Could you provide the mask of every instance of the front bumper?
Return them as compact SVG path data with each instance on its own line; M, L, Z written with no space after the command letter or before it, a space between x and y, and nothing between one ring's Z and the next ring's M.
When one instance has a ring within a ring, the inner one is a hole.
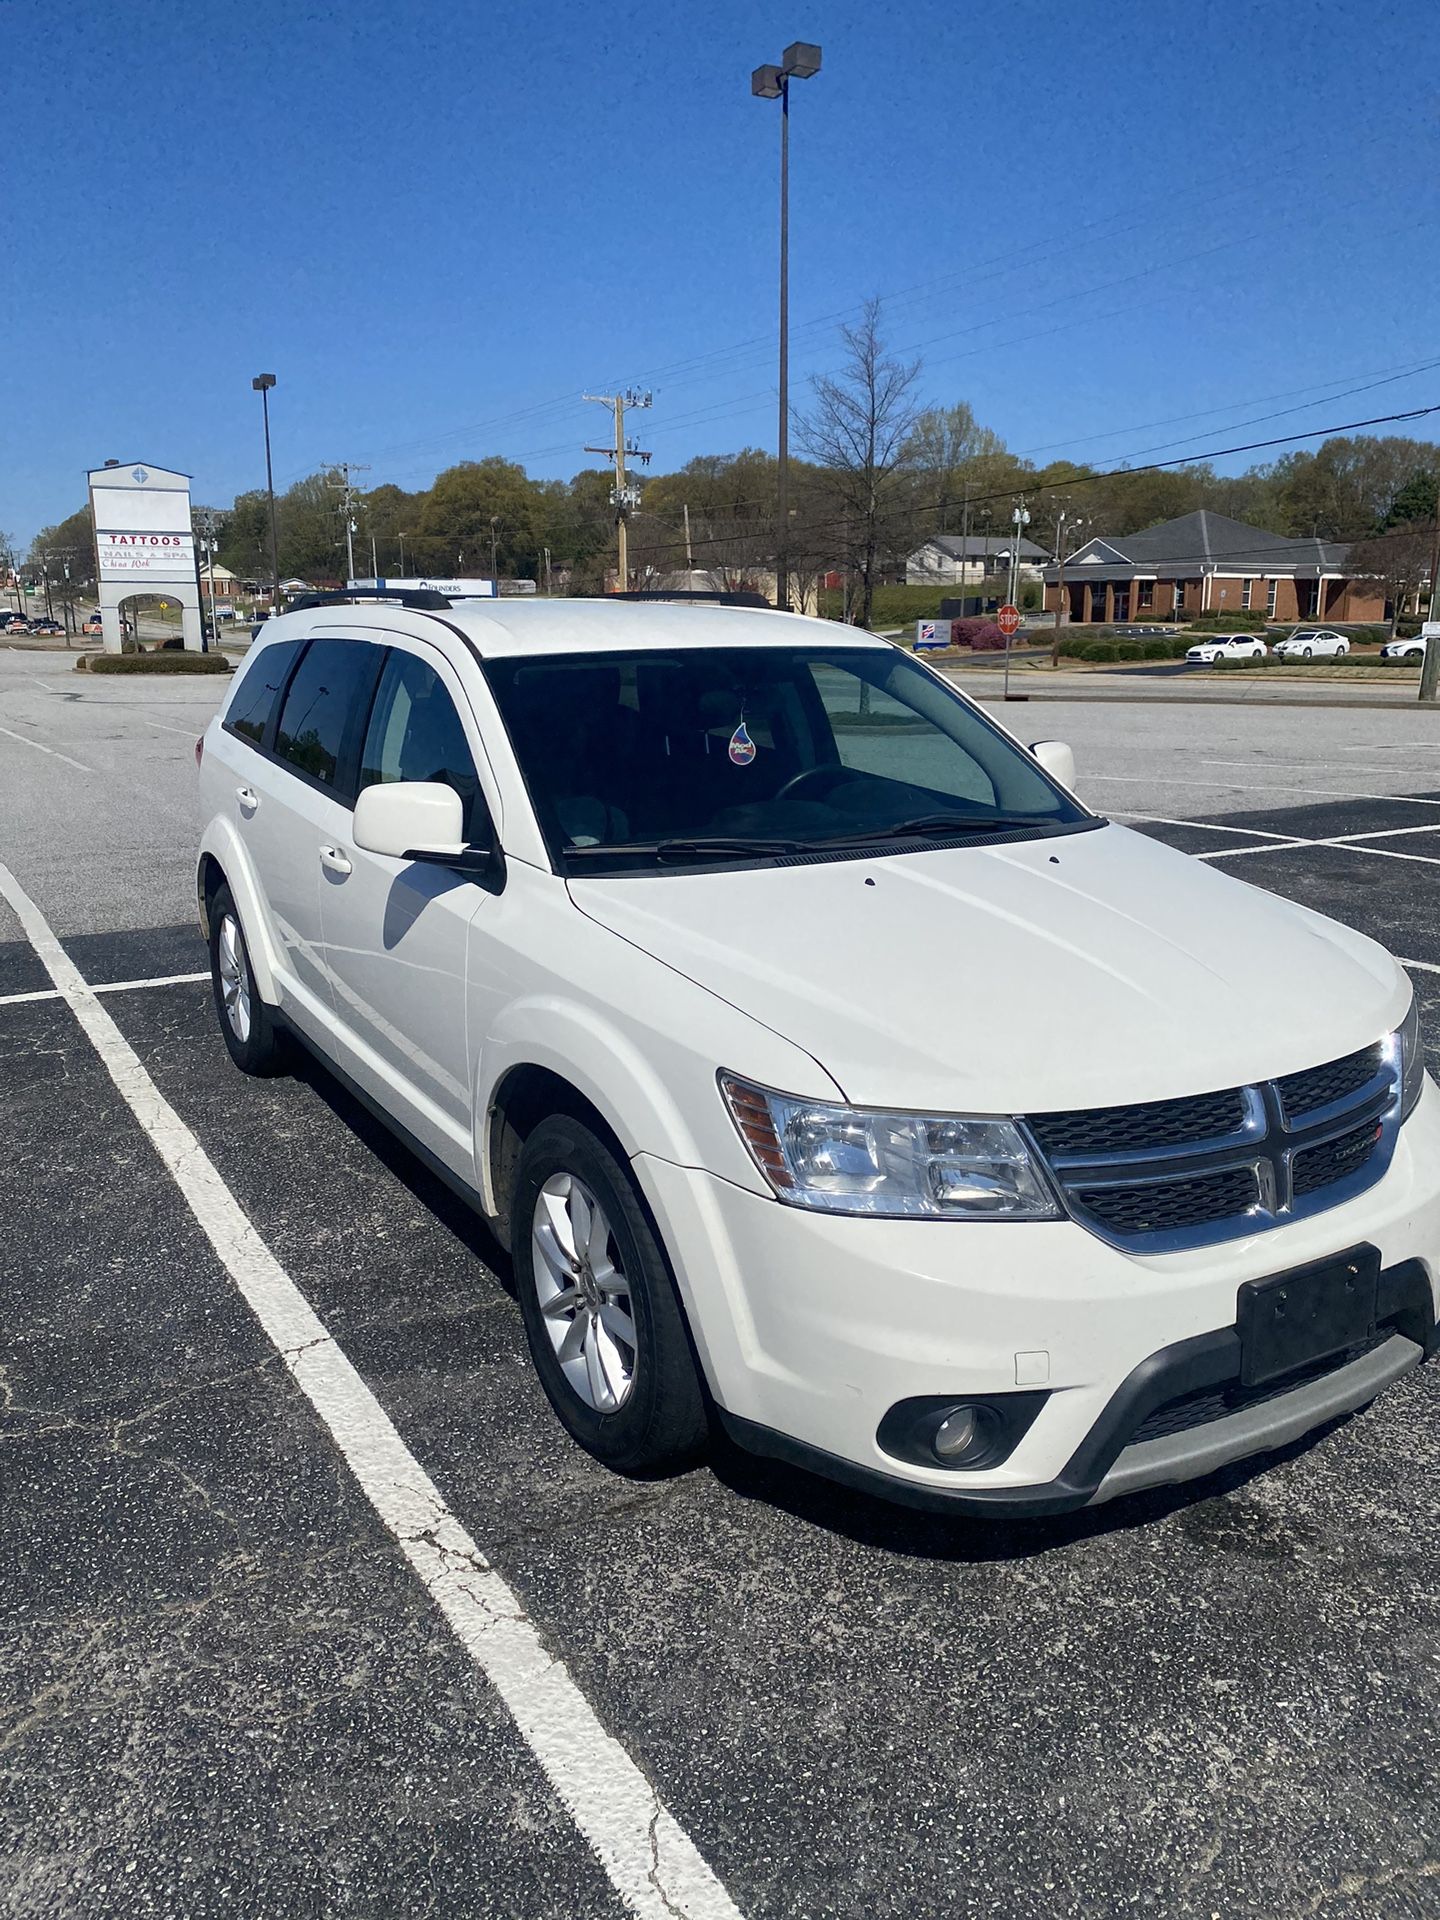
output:
M1287 1442L1364 1402L1434 1348L1440 1254L1440 1092L1428 1084L1383 1178L1363 1195L1313 1217L1191 1252L1145 1257L1114 1249L1071 1221L989 1223L825 1217L758 1196L705 1173L642 1156L635 1163L675 1264L693 1329L723 1421L739 1442L911 1504L990 1513L1055 1512L1195 1475ZM1378 1248L1383 1272L1381 1322L1388 1338L1350 1363L1256 1404L1132 1445L1129 1437L1154 1408L1193 1391L1221 1387L1238 1372L1237 1296L1240 1285L1322 1260L1363 1242ZM974 1472L910 1464L882 1450L875 1435L889 1407L916 1396L994 1396L1042 1388L1049 1394L1037 1417L1002 1464Z

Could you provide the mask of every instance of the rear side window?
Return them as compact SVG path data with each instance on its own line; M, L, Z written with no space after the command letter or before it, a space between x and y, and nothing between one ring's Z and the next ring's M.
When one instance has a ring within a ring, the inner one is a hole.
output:
M257 745L261 743L281 688L301 643L297 640L288 640L257 649L257 656L248 666L229 703L224 722L228 729Z
M339 786L344 778L347 747L351 748L368 706L379 662L379 649L361 642L344 640L315 640L309 645L292 679L282 707L274 738L274 753L298 771L326 786Z
M435 669L416 657L396 650L389 654L374 705L361 759L359 787L402 781L440 782L453 788L465 801L467 838L477 839L484 814L479 782L470 748L453 701Z

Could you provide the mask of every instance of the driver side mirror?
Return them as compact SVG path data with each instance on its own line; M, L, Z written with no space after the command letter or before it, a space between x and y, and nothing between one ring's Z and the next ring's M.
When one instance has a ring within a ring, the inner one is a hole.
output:
M1042 768L1066 789L1073 789L1076 777L1076 771L1073 752L1069 745L1063 742L1050 740L1032 743L1029 750Z
M450 786L437 782L397 782L371 785L358 794L354 811L353 838L357 848L395 858L468 868L489 862L492 848L472 846L464 840L464 805L460 795Z

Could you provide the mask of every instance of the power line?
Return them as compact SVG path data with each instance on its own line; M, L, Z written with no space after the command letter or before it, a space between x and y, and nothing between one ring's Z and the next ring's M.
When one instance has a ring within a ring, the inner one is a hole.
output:
M1360 430L1364 428L1419 419L1440 412L1439 401L1419 408L1256 441L1209 449L1193 455L1132 465L1122 464L1056 481L1042 482L1017 476L1015 484L971 497L971 505L1014 500L1023 489L1026 495L1070 490L1104 480L1198 464L1202 462ZM820 534L845 525L843 516L804 522L798 531ZM691 545L699 548L734 539L733 533L722 536L696 538ZM1226 558L1263 558L1265 548L1227 553ZM912 512L936 511L944 502L936 500L912 504ZM665 551L683 547L683 540L657 543L657 550ZM1399 528L1390 533L1366 537L1377 539L1400 537L1408 530ZM764 525L757 518L757 531Z

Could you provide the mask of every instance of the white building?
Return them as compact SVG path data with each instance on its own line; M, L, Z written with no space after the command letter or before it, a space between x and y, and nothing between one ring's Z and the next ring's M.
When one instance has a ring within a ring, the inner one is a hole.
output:
M930 537L906 558L906 585L977 585L983 578L1008 574L1014 537L1006 531L962 536L939 534ZM1050 557L1036 542L1020 538L1020 579L1039 580Z

